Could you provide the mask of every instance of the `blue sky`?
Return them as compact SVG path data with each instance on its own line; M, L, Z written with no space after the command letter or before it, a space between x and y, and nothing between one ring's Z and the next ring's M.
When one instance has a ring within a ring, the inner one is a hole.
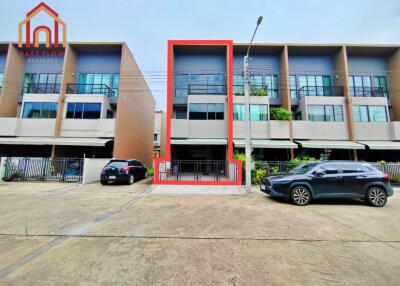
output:
M68 41L124 41L129 45L140 67L146 76L157 102L157 109L165 109L165 101L166 47L168 39L231 39L235 42L249 42L258 15L265 16L255 40L256 42L287 43L359 43L400 44L400 0L336 0L328 1L306 0L281 0L277 1L263 0L202 0L194 1L164 0L130 0L49 0L44 2L57 11L68 26ZM17 41L17 24L23 18L26 12L42 1L26 0L0 0L0 41Z

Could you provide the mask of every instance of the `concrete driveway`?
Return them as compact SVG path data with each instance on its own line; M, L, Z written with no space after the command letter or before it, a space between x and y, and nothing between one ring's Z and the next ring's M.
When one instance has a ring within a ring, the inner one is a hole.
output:
M0 185L0 285L338 285L397 285L400 278L400 193L389 199L387 206L383 208L366 207L362 202L345 200L320 201L306 207L300 207L271 199L256 191L250 195L184 195L151 193L150 180L131 185L102 186L98 183L82 186L70 184L12 183Z

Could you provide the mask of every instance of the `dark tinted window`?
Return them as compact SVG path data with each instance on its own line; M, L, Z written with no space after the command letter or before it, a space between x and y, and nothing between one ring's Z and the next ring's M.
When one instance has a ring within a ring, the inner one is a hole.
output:
M108 167L112 167L121 168L126 167L128 166L128 162L126 161L114 161L110 162L107 166Z
M100 118L101 112L101 103L85 103L84 106L84 110L83 119L96 119Z
M133 161L133 165L138 167L142 167L142 164L141 163L137 161Z
M335 164L326 164L321 166L321 170L325 172L325 174L337 174L339 173L339 169L337 165Z
M216 119L219 120L223 120L224 118L224 104L216 104Z
M68 103L67 105L67 109L66 118L74 118L75 104L76 103Z
M80 119L82 118L83 110L83 103L75 103L75 113L73 118Z
M189 107L189 119L194 120L207 120L207 104L190 104Z
M306 173L312 169L319 164L317 163L309 163L307 164L302 164L288 171L288 173L295 174L304 174Z
M370 172L374 170L372 166L364 164L362 164L361 166L360 164L361 171L364 172Z
M345 173L357 173L362 171L360 167L360 165L356 164L343 164L342 167L342 172Z

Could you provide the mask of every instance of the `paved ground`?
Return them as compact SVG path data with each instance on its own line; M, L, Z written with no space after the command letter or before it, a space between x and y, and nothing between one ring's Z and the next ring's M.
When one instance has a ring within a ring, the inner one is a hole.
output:
M143 181L131 186L104 186L93 184L82 187L70 184L9 183L0 185L0 285L338 285L399 285L400 277L400 192L390 199L385 208L373 208L356 201L321 201L306 207L298 207L271 199L256 191L250 195L215 195L203 194L181 195L153 192L149 181Z

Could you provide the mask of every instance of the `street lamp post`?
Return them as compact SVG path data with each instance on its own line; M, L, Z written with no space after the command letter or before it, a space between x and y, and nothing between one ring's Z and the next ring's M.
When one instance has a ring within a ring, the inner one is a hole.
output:
M251 155L252 151L251 140L251 132L250 109L250 85L249 62L249 54L251 46L259 25L261 24L263 18L264 17L260 16L257 21L257 25L254 32L247 50L247 52L244 58L244 85L245 107L245 155L246 159L245 163L246 177L246 192L251 194Z

